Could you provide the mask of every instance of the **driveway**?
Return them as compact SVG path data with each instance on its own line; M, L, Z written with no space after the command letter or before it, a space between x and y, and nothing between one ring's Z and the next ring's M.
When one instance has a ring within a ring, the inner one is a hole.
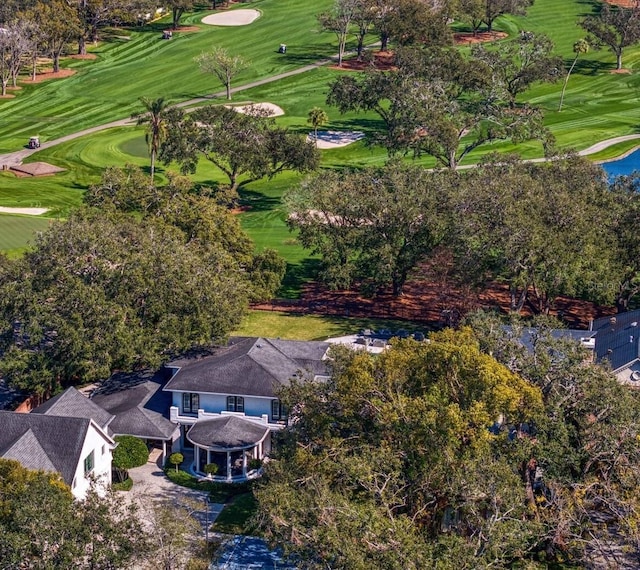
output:
M295 570L298 568L293 563L283 560L280 550L271 550L263 539L257 537L233 535L221 546L219 557L211 565L209 570L247 570L251 569L274 570Z
M135 481L132 489L125 493L128 499L136 502L142 507L148 507L151 502L169 501L178 504L188 502L194 506L193 517L201 523L204 532L206 521L211 526L225 505L216 503L208 503L208 492L183 487L175 484L167 478L160 465L160 459L152 456L152 459L142 466L129 470L130 477Z

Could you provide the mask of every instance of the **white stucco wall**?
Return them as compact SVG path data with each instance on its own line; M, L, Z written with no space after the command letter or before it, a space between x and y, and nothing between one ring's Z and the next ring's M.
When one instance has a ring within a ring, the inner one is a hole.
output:
M90 487L91 479L94 478L104 490L107 486L111 484L112 444L110 439L91 421L87 432L76 470L74 479L71 490L74 496L79 499L83 499ZM85 476L84 467L84 460L93 451L94 453L94 466L89 477Z

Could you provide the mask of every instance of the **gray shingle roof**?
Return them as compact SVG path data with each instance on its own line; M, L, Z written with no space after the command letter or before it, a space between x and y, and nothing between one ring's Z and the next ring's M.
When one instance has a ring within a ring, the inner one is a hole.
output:
M636 310L618 314L613 317L605 317L594 321L593 328L596 333L596 359L600 361L609 361L613 370L617 370L631 362L640 356L640 310Z
M251 447L263 439L270 430L267 426L262 426L250 421L234 416L224 416L217 418L201 420L192 426L187 435L188 439L199 446L222 450Z
M273 398L278 387L288 384L291 378L307 371L314 375L327 373L327 365L323 358L330 345L323 342L310 342L278 340L248 337L233 337L227 346L218 349L211 355L203 358L181 360L170 363L167 367L179 369L165 386L165 390L269 397Z
M102 408L83 395L74 388L70 387L64 392L48 400L30 413L46 414L44 415L93 419L101 428L105 429L113 419L113 415Z
M166 415L171 404L171 395L161 390L165 382L162 373L153 374L146 372L133 374L121 374L115 375L103 384L92 396L92 402L115 416L109 427L113 433L121 435L131 435L142 438L163 440L170 439L177 426L171 422Z
M52 416L41 414L25 414L0 411L0 456L17 460L29 469L37 469L54 470L61 474L65 482L71 486L90 422L88 418L79 418Z

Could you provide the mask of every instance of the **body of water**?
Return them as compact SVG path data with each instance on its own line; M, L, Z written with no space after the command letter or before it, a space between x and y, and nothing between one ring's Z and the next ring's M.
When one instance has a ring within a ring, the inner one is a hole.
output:
M624 158L600 164L611 178L621 175L629 175L635 170L640 170L640 147Z

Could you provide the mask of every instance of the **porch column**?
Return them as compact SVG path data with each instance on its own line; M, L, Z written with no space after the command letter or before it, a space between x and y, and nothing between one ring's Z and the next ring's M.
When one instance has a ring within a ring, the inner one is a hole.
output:
M199 446L195 445L194 448L194 465L193 467L196 472L199 470L199 460L200 450Z
M231 454L228 450L227 453L227 480L231 482L232 477L231 464Z
M211 463L211 452L208 448L207 453L207 464Z
M162 452L161 465L163 466L165 461L166 455L166 442L164 439L162 442Z
M243 477L247 477L247 455L246 450L242 450L242 473Z

